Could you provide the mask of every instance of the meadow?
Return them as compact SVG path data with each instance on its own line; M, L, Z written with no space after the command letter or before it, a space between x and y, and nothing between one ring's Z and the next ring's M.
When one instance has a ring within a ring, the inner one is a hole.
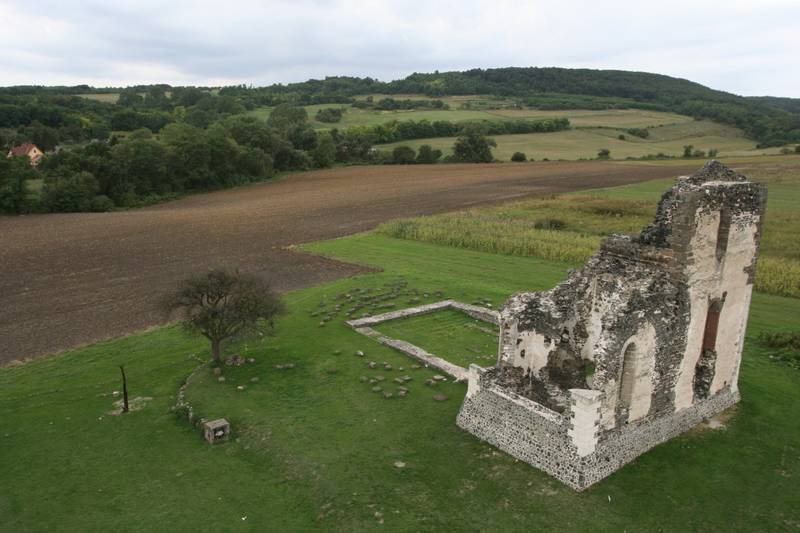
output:
M318 130L341 129L353 126L373 126L391 121L415 120L466 122L484 120L538 120L560 118L568 118L573 129L551 133L532 133L494 136L497 146L493 151L495 159L508 162L515 152L522 152L530 159L571 160L596 158L600 149L610 149L612 159L639 158L660 153L669 156L682 156L685 145L691 145L697 150L717 150L719 156L736 156L778 154L781 148L761 149L739 129L707 120L697 120L679 114L637 109L607 109L599 110L579 109L547 110L519 108L512 100L475 95L444 97L440 99L451 108L444 110L424 109L392 111L356 108L345 104L322 104L305 106L312 126ZM405 145L417 150L423 143L440 150L446 155L451 154L456 137L439 137L404 141L376 146L381 151L390 152L397 146ZM345 109L341 122L332 124L316 121L315 116L318 111L330 107ZM420 95L377 95L372 95L374 102L384 98L426 100L431 99ZM273 108L264 107L249 111L250 115L266 119ZM626 131L632 128L647 128L649 135L646 139Z
M581 264L595 252L602 238L613 233L636 234L652 219L658 199L671 184L671 180L655 180L638 184L544 198L535 198L498 206L476 208L437 215L391 221L380 226L378 231L389 236L496 253L534 257ZM736 166L753 180L769 184L769 197L756 281L756 291L800 298L800 249L796 246L800 239L800 156L782 156L774 158L774 165L747 167L747 160Z
M279 318L274 338L229 347L229 352L256 358L255 364L224 368L224 383L207 368L199 370L186 395L200 417L229 419L234 431L231 442L210 447L188 423L169 411L181 382L208 356L208 344L172 325L0 370L0 411L3 458L0 469L0 531L84 531L88 529L228 531L305 530L471 531L590 530L603 531L782 530L800 527L796 485L800 470L800 429L793 409L800 399L800 371L779 362L770 349L758 341L762 334L797 331L800 299L757 293L753 297L740 383L743 398L720 429L698 428L658 447L583 493L576 493L541 472L498 451L457 428L454 420L467 386L449 381L432 388L423 383L436 372L412 368L413 360L352 331L334 307L349 295L386 293L403 286L395 299L381 305L394 308L448 298L497 306L516 290L545 290L563 279L574 260L557 261L421 242L372 233L303 245L302 250L377 268L374 272L286 294L288 313ZM634 186L593 191L590 195L516 203L509 206L467 211L467 216L552 221L570 205L568 224L578 224L600 235L618 227L635 228L652 215L652 201L668 184L657 181ZM459 362L484 361L497 339L462 315L446 312L380 325L380 329ZM759 176L771 185L770 218L780 211L796 217L797 185L788 170L778 165ZM131 396L145 398L143 409L120 416L110 414L118 400L120 364L125 364ZM384 391L394 391L393 377L410 374L409 396L386 400L364 380L383 375ZM765 253L781 245L766 233ZM577 232L564 229L553 232L564 239ZM367 361L379 362L379 370L368 369ZM320 326L321 314L332 318Z
M435 372L409 368L413 361L350 330L339 315L320 328L318 314L346 294L383 290L396 284L465 301L491 301L495 307L514 291L547 289L564 277L569 264L446 247L367 234L304 246L306 250L381 268L379 272L287 294L289 313L278 320L276 335L262 343L233 346L230 350L256 358L256 364L224 369L225 383L204 368L188 390L188 397L202 417L226 417L235 428L231 442L211 447L188 424L168 411L183 380L208 353L206 343L173 325L0 370L0 410L3 457L0 468L0 531L85 531L89 529L220 531L308 530L469 531L592 530L598 531L773 530L796 528L800 522L796 483L800 470L800 432L792 412L800 397L800 373L770 359L769 352L754 341L761 332L797 329L800 300L755 294L740 382L743 399L721 431L700 428L661 445L587 491L578 494L537 470L498 452L455 426L455 417L467 386L449 381L433 388L422 383ZM412 376L409 397L386 400L360 379L384 374L387 384L402 372ZM120 416L109 415L120 388L118 364L125 364L131 396L151 398L142 409ZM402 334L424 344L429 325L422 321L404 324ZM367 369L369 360L391 363L393 371ZM434 316L438 328L451 319ZM463 330L464 323L455 320L452 332ZM450 397L441 403L432 399L438 393Z

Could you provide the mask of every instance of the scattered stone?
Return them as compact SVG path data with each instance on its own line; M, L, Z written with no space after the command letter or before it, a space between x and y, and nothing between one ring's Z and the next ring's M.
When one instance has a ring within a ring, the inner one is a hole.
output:
M371 369L375 369L377 367L377 363L373 361L371 361L368 363L368 367Z
M441 382L442 381L446 381L446 377L438 374L433 376L433 380Z
M288 363L284 365L284 368L289 369L291 369L295 367L295 364L293 363Z
M253 357L248 357L246 361L250 364L254 364L256 361L257 360Z
M421 366L416 364L412 364L410 369L417 370L421 368Z
M113 391L112 392L112 396L116 397L117 396L120 394L119 391L115 391L117 390Z
M394 395L390 392L386 391L384 392L383 393L383 398L386 399L391 399Z
M372 389L372 391L377 393L378 392L382 392L383 390L383 388L379 386L374 386Z
M385 377L381 375L379 375L374 378L378 381L384 381L385 379Z
M410 391L407 388L403 387L398 387L397 392L398 396L400 397L404 397L408 395Z
M218 378L218 382L222 382L221 383L226 381L226 378L223 376L219 376Z
M393 369L392 368L391 364L385 363L384 366L384 370L385 370L389 371Z
M225 364L228 366L241 366L245 363L245 359L241 356L239 355L232 355L226 359Z
M212 371L214 375L218 376L222 374L222 368L218 367L214 367Z
M368 380L367 376L361 376L359 379L360 382L363 383L367 382Z
M438 383L438 382L432 379L426 379L424 383L425 383L425 385L433 387L437 385Z
M406 383L409 382L413 379L411 376L405 375L400 378L401 379Z
M448 400L448 396L447 396L443 394L437 394L433 399L438 402L442 402Z
M370 380L369 378L369 383L372 384L374 384L378 382L378 380L373 378L371 378Z
M355 355L359 357L364 357L365 355L365 353L361 350L359 350L355 352Z
M399 376L392 381L401 385L405 383Z
M259 382L259 377L253 377L249 379L251 383L255 383Z
M339 349L338 349L333 352L335 356L336 355L339 355L343 352Z
M244 385L239 385L238 387L237 385L237 390L242 391L246 389L246 386Z
M319 327L324 327L325 325L325 321L321 321L319 324Z
M405 468L406 465L407 464L401 461L396 461L395 460L394 465L396 468Z

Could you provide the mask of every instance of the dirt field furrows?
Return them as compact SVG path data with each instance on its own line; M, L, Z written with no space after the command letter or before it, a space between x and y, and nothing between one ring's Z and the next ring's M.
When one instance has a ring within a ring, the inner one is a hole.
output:
M38 215L0 218L0 289L5 296L0 311L0 363L37 356L136 331L164 322L155 305L161 296L185 276L219 266L235 267L271 278L278 289L288 291L358 273L361 267L285 250L284 246L345 235L368 230L387 219L433 213L528 196L623 184L690 173L698 164L681 167L636 166L593 161L517 164L351 167L302 173L281 180L209 194L200 195L148 208L115 213Z

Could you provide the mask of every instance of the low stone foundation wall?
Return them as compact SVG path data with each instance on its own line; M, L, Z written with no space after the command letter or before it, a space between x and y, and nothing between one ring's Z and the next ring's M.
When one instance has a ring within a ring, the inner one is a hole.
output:
M490 444L544 471L576 490L583 490L617 470L651 448L670 439L728 408L739 400L739 393L727 389L706 400L671 415L605 432L593 453L581 457L570 433L573 424L572 417L554 412L526 398L510 395L496 387L481 375L477 377L480 385L474 386L471 379L470 390L457 417L457 425Z
M458 381L467 380L468 370L452 363L406 341L389 337L369 327L389 321L427 314L446 309L454 309L462 312L478 320L499 325L499 312L474 305L466 304L453 300L444 300L438 302L389 312L377 315L346 321L346 324L359 333L373 339L382 344L390 347L454 377Z

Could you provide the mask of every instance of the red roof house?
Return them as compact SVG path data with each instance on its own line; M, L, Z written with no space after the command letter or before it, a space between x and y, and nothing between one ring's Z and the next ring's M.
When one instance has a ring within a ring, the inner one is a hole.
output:
M29 158L31 166L37 166L44 154L34 143L24 143L22 144L11 148L8 153L8 157L17 157L26 156Z

